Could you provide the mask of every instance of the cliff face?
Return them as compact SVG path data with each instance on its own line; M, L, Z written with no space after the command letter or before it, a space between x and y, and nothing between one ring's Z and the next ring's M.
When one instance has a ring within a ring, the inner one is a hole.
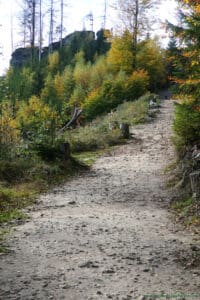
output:
M19 48L15 50L12 54L12 59L11 57L10 65L14 67L20 67L22 66L29 61L30 61L32 53L32 49L29 47L25 48Z
M74 55L81 50L84 50L87 59L89 60L95 53L102 54L107 52L110 47L110 44L106 42L106 40L103 34L103 30L100 30L97 34L97 38L95 38L95 33L92 31L76 31L66 36L62 41L62 47L70 49L70 52ZM10 65L14 67L21 67L26 64L30 62L33 54L31 47L24 48L18 48L12 53L12 57L10 61ZM47 56L50 51L55 51L60 49L60 41L53 43L47 47L43 47L42 52L42 58ZM39 51L38 47L35 47L34 52L34 56L38 58Z

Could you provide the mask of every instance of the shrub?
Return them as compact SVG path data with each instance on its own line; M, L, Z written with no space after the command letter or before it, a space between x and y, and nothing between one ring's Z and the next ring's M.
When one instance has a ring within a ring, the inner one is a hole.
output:
M19 122L19 126L21 130L22 136L30 141L38 141L42 139L46 136L50 136L53 140L55 137L55 132L59 125L60 120L56 112L47 105L42 102L38 97L34 96L30 98L28 103L21 105L20 109L17 114L17 121Z
M125 97L127 101L130 101L138 98L147 92L147 90L149 83L149 77L146 71L142 70L137 70L136 72L135 70L129 78L125 86Z
M31 159L20 157L22 158L15 158L15 160L4 160L0 161L0 181L6 181L10 183L16 181L20 181L25 178L26 174L26 172L33 166L33 162Z
M141 97L137 100L133 102L126 102L118 106L117 110L111 114L105 117L105 118L104 122L111 123L127 123L131 125L133 125L139 123L144 122L148 112L149 106L149 101L152 97L153 95L149 93L147 93L147 94Z
M95 118L98 115L108 112L119 105L119 104L123 102L124 98L124 85L122 81L112 81L108 80L103 83L102 87L98 89L91 92L88 96L84 104L83 103L83 108L84 116L85 116L87 120L91 120Z
M14 119L12 115L13 115L12 105L9 104L5 102L6 103L2 103L0 109L1 109L0 120L0 160L8 159L9 160L16 156L16 148L19 143L20 137L20 132L18 129L17 123L15 119Z
M76 129L71 132L67 133L66 136L67 139L70 143L72 152L79 152L88 151L106 148L106 147L118 144L122 142L122 135L120 130L116 129L112 131L108 128L107 124L103 124L88 126L83 127L79 129Z
M177 138L175 141L176 144L180 146L188 145L192 145L200 142L200 112L195 106L188 103L183 103L181 104L177 104L176 106L175 113L174 128Z

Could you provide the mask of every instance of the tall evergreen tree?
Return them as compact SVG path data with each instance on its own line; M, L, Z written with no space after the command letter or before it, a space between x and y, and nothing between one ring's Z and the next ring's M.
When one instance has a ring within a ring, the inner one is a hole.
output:
M175 59L174 64L178 67L178 71L172 79L178 86L179 96L181 100L180 105L177 106L174 127L180 145L200 145L200 3L196 0L179 0L180 8L180 18L179 27L172 24L167 24L172 31L177 40L180 51L180 60Z
M172 79L179 84L179 89L183 94L192 96L198 102L200 98L200 5L199 1L189 0L179 0L180 8L179 12L180 18L180 22L181 26L179 26L168 23L168 27L171 29L178 44L179 48L179 60L176 58L173 63L178 67L179 72L176 73L176 77Z

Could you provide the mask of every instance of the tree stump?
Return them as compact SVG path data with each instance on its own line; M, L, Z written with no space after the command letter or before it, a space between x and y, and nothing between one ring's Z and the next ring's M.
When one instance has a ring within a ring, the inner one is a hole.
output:
M129 124L125 123L121 123L120 125L120 129L122 133L124 139L125 138L129 138L130 136L129 128Z
M200 171L196 171L192 173L188 176L190 177L191 188L193 195L195 195L196 198L199 198L200 196Z
M70 144L67 142L63 143L62 143L60 147L60 150L63 156L65 162L70 160L70 153L71 155L70 148Z

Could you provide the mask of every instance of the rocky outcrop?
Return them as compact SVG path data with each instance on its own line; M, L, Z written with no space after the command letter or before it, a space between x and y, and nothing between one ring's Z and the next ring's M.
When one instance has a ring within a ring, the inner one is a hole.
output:
M81 50L85 51L86 60L91 60L95 53L102 54L106 53L110 49L110 44L106 40L104 36L103 30L98 31L96 37L94 31L76 31L70 34L63 38L62 43L62 47L64 48L68 47L70 54L71 59L75 54ZM11 57L10 65L14 67L21 67L30 62L31 58L32 58L33 52L31 47L24 48L19 48L15 50L12 54L12 59ZM51 44L47 47L43 47L42 52L42 58L46 57L49 54L50 50L53 51L59 50L61 45L60 40ZM34 56L38 58L38 54L39 50L38 47L34 47Z

